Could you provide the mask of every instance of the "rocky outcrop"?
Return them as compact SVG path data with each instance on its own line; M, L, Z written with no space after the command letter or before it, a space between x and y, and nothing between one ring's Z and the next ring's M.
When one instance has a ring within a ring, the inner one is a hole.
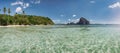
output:
M81 17L77 23L71 22L67 24L69 25L89 25L90 23L88 20L82 17Z
M77 24L80 25L87 25L91 23L86 19L82 17L81 17L79 21L80 22L75 23Z

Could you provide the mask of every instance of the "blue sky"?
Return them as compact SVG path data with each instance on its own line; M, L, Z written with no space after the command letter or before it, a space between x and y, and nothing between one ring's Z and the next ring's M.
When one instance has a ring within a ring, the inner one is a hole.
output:
M95 23L110 24L120 24L120 0L0 0L0 9L3 9L3 7L10 8L11 8L12 13L10 14L13 15L17 12L17 13L21 13L23 9L26 13L26 14L30 15L34 15L43 16L49 17L56 23L61 23L76 22L78 21L80 17L84 17L91 21L91 23ZM3 13L2 10L0 13Z

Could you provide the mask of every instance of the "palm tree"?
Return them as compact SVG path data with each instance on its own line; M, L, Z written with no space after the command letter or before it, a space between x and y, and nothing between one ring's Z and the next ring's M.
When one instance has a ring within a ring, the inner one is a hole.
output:
M22 15L25 15L25 11L21 12L24 14Z
M15 13L16 16L18 13Z
M5 15L7 10L5 6L3 10L4 14Z
M23 17L24 19L25 15L25 11L22 11Z
M11 12L10 8L9 7L8 12L9 16Z
M7 19L7 24L11 24L9 23L10 21L10 15L11 11L9 7L8 10L9 17L7 18L8 20Z
M19 15L18 14L17 11L14 15L15 16Z

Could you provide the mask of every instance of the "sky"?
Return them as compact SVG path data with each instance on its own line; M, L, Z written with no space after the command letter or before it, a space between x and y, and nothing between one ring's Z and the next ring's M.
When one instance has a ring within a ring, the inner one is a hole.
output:
M26 14L31 15L43 16L51 18L54 22L54 23L58 24L62 24L70 22L78 22L81 17L84 17L90 21L91 23L96 24L120 24L120 0L0 0L0 9L3 10L4 7L12 9L11 10L11 15L14 15L16 13L22 13L22 11L25 11ZM3 12L4 11L0 11L0 14L3 14Z

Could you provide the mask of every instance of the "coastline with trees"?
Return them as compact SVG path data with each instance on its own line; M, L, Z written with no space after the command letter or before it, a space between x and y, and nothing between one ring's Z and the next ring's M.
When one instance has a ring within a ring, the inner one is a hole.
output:
M52 25L55 23L48 17L39 16L33 15L27 15L26 16L25 11L21 11L23 12L21 14L15 13L16 14L12 16L10 15L11 11L9 7L8 10L5 6L2 11L2 9L0 9L0 12L4 11L2 12L5 14L0 14L0 24L1 26L14 25ZM8 13L8 14L7 15L7 13Z

